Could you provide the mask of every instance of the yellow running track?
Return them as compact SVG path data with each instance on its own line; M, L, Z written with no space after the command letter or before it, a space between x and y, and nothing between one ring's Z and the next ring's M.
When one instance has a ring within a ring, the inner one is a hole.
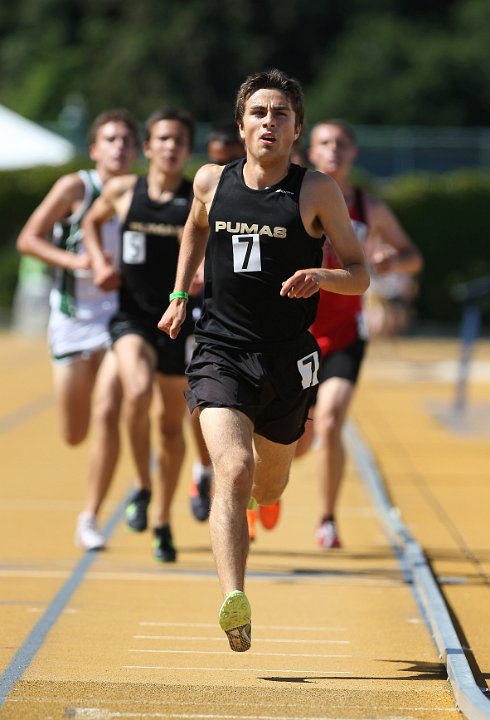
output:
M101 520L110 535L108 551L84 555L73 546L74 524L83 499L88 446L65 448L59 437L45 340L0 334L1 399L0 580L0 720L149 718L253 718L259 720L333 718L449 719L460 717L444 667L408 581L386 535L371 495L350 460L338 516L344 548L323 553L315 546L314 529L317 520L316 451L294 463L279 526L271 533L258 526L257 540L251 548L246 589L253 612L253 647L248 653L232 653L217 620L221 599L209 546L208 527L193 520L188 507L188 485L194 449L190 440L172 523L179 557L175 565L159 566L152 559L150 533L128 533L120 516L131 484L132 468L126 446ZM456 342L407 339L372 344L351 415L376 459L391 498L408 527L429 558L478 684L487 692L490 673L490 343L479 343L471 377L469 409L456 425L451 413L458 350Z

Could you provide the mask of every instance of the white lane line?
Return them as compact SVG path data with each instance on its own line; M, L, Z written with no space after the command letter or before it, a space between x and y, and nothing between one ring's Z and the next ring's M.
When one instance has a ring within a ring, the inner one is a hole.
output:
M0 577L5 578L15 578L46 579L68 579L71 575L71 570L62 571L54 570L38 570L10 569L8 570L0 569Z
M94 720L109 720L115 718L161 718L171 720L240 720L236 714L231 715L195 713L190 714L184 713L161 713L157 712L147 713L141 713L110 711L105 709L89 708L67 708L70 718ZM320 717L304 716L252 715L242 715L243 720L330 720L325 716ZM406 720L406 716L390 716L384 720ZM425 710L425 708L408 708L409 711L416 710ZM345 718L345 720L355 720L352 718ZM437 710L446 710L444 707Z
M64 710L70 714L64 716L77 719L100 720L111 720L115 718L149 718L175 720L239 720L240 716L243 720L330 720L325 716L315 716L317 717L303 715L299 716L257 715L243 715L241 716L225 714L193 713L127 712L112 711L100 708L75 708L71 707ZM402 716L390 716L385 718L385 720L406 720L406 715ZM407 708L408 711L417 711L432 710L432 708ZM435 708L435 710L457 712L457 709L439 708ZM344 718L344 720L356 720L353 718Z
M85 580L91 581L126 582L144 581L161 583L173 581L180 582L216 582L216 576L210 570L209 575L199 571L188 571L180 572L157 569L145 571L128 571L122 572L95 570L87 574ZM310 576L306 574L298 575L285 571L280 573L269 573L259 577L255 577L249 572L248 577L249 581L258 581L283 580L297 584L311 583L316 584L325 584L341 586L348 585L374 587L390 587L403 585L404 581L400 573L400 578L395 580L361 578L357 575L339 577L338 575L331 576L314 574ZM0 572L0 577L11 578L19 577L26 578L45 578L49 579L68 576L69 572L61 573L49 570L36 570L9 568L2 568Z
M112 711L100 708L74 708L70 707L65 709L70 714L64 716L77 719L102 720L110 720L114 718L161 718L171 720L239 720L237 715L200 713L168 713L152 712L148 713L142 712L126 712ZM242 716L243 720L329 720L325 716L319 717L305 716L251 715L247 714ZM385 720L404 720L403 718L393 717Z
M340 640L318 639L309 640L297 639L291 639L259 638L255 637L254 642L282 643L287 644L350 644L350 640ZM222 641L223 639L222 635L214 637L200 636L187 636L179 635L175 636L171 635L133 635L133 639L162 640L202 641Z
M128 649L128 652L137 653L182 654L190 654L194 655L198 654L207 655L230 655L229 651L205 651L192 649L186 650L175 650L153 649ZM352 654L317 654L295 653L266 653L254 652L254 656L279 657L306 657L329 658L351 658Z
M251 667L243 668L236 667L232 668L214 667L206 666L202 667L192 666L163 666L129 665L122 665L122 669L151 670L158 670L181 671L216 672L221 674L229 668L233 673L240 672L248 672L296 674L306 674L335 676L340 675L352 675L352 672L335 670L331 671L306 669L299 669L294 670L288 667L287 669L279 668L255 668Z
M347 627L307 626L275 625L259 625L254 623L254 629L272 629L303 632L303 631L326 632L343 632L347 631ZM177 627L200 628L216 628L216 623L196 623L174 622L163 622L141 621L138 624L142 626L161 627Z

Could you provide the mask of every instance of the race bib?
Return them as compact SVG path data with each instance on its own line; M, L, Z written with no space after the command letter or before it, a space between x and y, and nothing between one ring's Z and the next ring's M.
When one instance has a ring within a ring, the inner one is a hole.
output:
M318 384L318 373L320 365L318 352L315 351L299 359L297 362L298 369L301 376L303 390L314 386Z
M129 230L124 232L122 238L123 242L122 253L124 263L129 264L144 264L146 261L146 237L144 233Z
M261 270L260 240L258 234L246 234L242 235L232 235L234 268L234 272L253 272Z

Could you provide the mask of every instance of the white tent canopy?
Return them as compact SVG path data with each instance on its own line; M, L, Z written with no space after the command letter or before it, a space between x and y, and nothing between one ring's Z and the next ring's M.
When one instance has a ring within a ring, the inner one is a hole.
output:
M6 170L20 168L27 168L42 165L60 165L70 160L75 155L75 148L70 142L50 131L26 119L5 107L0 105L0 170Z

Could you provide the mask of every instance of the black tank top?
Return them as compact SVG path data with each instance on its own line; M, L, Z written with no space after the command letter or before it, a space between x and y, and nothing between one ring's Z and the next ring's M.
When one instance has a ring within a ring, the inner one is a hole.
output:
M182 229L189 213L192 191L192 184L184 178L171 200L162 203L149 199L147 177L139 177L135 185L132 201L125 221L121 230L121 269L122 285L120 289L120 311L156 324L168 305L168 296L173 289L179 249L178 234Z
M204 301L203 315L196 328L196 338L201 342L262 351L277 348L279 344L288 344L302 336L314 320L318 301L318 293L307 299L290 299L279 294L283 282L299 269L321 266L322 256L321 248L323 239L310 237L304 228L299 211L299 195L305 172L300 166L292 164L286 177L274 186L263 190L255 190L248 187L243 180L243 159L228 164L223 170L209 214L210 232L206 250Z

